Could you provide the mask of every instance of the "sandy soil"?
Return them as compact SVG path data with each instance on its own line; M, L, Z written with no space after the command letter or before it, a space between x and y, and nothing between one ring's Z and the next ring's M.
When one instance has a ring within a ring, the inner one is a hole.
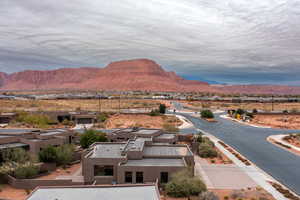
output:
M264 190L260 188L246 188L248 189L240 190L227 190L215 189L209 190L215 193L220 199L221 200L225 199L226 200L242 199L245 200L252 200L256 199L257 200L261 198L267 199L270 200L275 200L273 196Z
M12 187L9 185L5 184L0 186L1 189L0 194L0 199L3 198L3 199L12 200L25 200L27 196L28 196L31 191L29 190L20 189L16 189Z
M252 110L255 108L258 110L272 111L272 103L235 103L219 102L215 102L195 101L180 101L186 106L197 110L198 109L204 108L209 109L223 109L221 110L236 109L241 108L247 110ZM300 111L300 103L294 102L292 103L274 103L273 105L275 110L283 111L284 110L292 110L296 109L296 110Z
M297 137L291 137L287 136L289 137L284 137L283 139L292 145L300 148L300 137L299 136Z
M109 118L105 123L105 128L123 128L134 127L134 126L138 127L151 128L155 128L162 129L165 123L166 124L171 124L177 126L181 126L182 122L174 116L154 116L138 114L132 114L128 115L124 114L116 114Z
M287 115L281 114L283 115L255 115L253 121L252 119L251 124L257 125L270 126L268 127L287 129L300 129L300 115Z
M147 100L121 99L120 101L117 99L102 99L101 101L94 99L90 99L86 100L0 100L0 111L6 111L4 112L20 110L31 111L37 111L41 110L46 111L74 111L78 109L83 110L95 111L99 111L101 106L101 111L116 111L120 109L127 109L131 108L140 109L157 109L159 105L160 101L158 100Z
M281 148L283 148L288 151L290 151L290 152L300 156L300 151L294 150L296 149L288 148L287 148L281 145L275 143L277 142L275 140L271 138L267 138L268 141L277 146Z
M48 175L36 178L39 179L48 180L55 179L59 176L69 176L73 174L79 170L81 166L81 163L77 163L79 164L75 164L68 168L64 169L61 167L58 168L53 172Z

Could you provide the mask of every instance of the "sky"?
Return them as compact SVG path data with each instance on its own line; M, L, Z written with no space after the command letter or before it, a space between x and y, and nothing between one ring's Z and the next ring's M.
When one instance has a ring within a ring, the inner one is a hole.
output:
M65 67L79 67L88 66L103 67L113 61L141 58L153 59L168 71L175 71L184 78L231 84L271 84L300 85L300 0L147 0L1 0L0 5L0 71L8 73L30 69L55 69Z

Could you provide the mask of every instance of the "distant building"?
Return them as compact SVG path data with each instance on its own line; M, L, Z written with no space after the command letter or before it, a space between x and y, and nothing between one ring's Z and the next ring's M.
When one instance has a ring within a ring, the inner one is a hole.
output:
M109 200L160 200L160 196L157 185L153 184L141 185L117 185L95 186L80 186L58 187L40 187L34 190L29 196L26 200L80 200L84 199L89 200L100 200L98 199Z
M137 137L126 142L112 143L96 143L91 146L89 152L84 157L82 161L82 171L85 183L110 184L115 183L119 184L130 183L145 183L159 181L159 183L165 183L169 181L171 174L189 167L193 169L194 167L194 156L190 149L187 145L161 144L153 142L153 137L147 138Z
M31 153L36 154L41 150L47 146L50 145L55 146L59 146L64 144L68 144L72 143L75 136L75 132L64 129L53 129L51 130L47 130L43 131L37 130L10 131L6 132L4 130L0 132L0 152L5 149L18 148L23 148Z

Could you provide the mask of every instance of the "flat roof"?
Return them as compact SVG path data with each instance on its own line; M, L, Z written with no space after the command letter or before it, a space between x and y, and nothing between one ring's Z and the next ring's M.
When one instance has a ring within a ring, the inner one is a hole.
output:
M167 139L171 139L175 138L175 135L173 134L163 134L158 136L155 138Z
M159 131L160 130L154 129L141 129L136 131L135 131L132 133L141 134L150 135L155 133Z
M168 159L152 158L144 158L146 159L136 160L128 160L127 163L122 164L122 166L160 166L177 167L184 167L185 165L182 159L175 159L177 158L172 159Z
M187 147L181 146L168 146L160 145L157 145L153 146L146 146L144 149L144 155L147 156L184 156L191 155L191 153Z
M9 143L7 144L2 144L0 145L0 149L14 148L21 147L30 146L28 144L20 143Z
M99 186L91 187L58 187L40 188L33 192L26 200L80 200L84 199L91 200L147 200L160 200L159 194L157 190L155 185L142 185L140 186L111 186L103 187Z
M123 149L125 145L125 143L107 143L103 144L96 144L93 148L93 152L90 157L91 158L118 158L123 157L121 154Z

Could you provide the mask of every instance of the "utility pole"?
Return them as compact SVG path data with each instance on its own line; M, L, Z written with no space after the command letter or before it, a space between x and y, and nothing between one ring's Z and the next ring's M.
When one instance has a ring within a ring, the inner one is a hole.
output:
M272 93L272 111L274 111L274 95Z
M122 113L120 112L121 106L120 107L121 100L121 93L119 96L119 113Z

